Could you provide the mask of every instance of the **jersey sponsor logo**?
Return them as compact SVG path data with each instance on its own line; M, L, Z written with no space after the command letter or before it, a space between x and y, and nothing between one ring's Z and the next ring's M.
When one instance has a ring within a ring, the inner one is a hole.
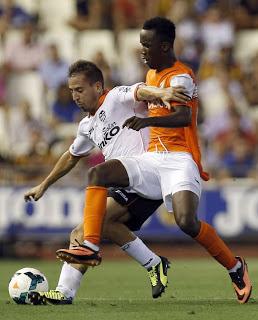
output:
M99 117L100 121L104 122L106 119L106 114L104 110L102 110L99 115Z
M104 129L106 129L107 128L103 128L104 134L103 135L103 139L99 144L98 142L98 147L101 149L103 149L114 136L117 135L120 130L120 127L116 125L112 127L111 128L106 130L105 132Z

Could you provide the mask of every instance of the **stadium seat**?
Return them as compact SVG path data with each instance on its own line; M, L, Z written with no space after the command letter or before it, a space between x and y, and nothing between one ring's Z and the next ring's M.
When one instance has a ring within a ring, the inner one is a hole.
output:
M137 65L137 64L135 60L137 59L135 52L136 49L140 49L140 41L139 43L140 37L139 39L140 30L136 29L132 30L125 30L120 32L118 38L118 44L120 57L120 61L121 61L120 65L122 80L123 83L128 85L133 83L136 81L135 80L131 78L131 73L136 74L137 70L132 67Z
M39 13L41 17L43 24L50 30L56 27L63 27L68 19L72 16L75 15L75 5L74 1L68 0L69 1L59 0L42 0L44 1L40 1L38 5Z
M46 110L43 98L43 85L40 77L37 72L27 72L22 74L15 74L9 77L7 89L8 100L12 105L16 106L21 100L26 99L31 103L33 115L37 118L44 118L46 115Z
M85 31L80 33L79 41L80 49L80 58L91 60L97 51L102 51L105 57L110 64L116 63L118 58L115 46L113 33L109 30L91 30Z
M50 30L44 34L43 39L44 43L49 44L55 43L58 47L60 52L61 57L65 59L70 63L77 59L79 55L78 50L78 45L76 41L76 37L75 36L76 32L70 28L66 27L59 28L58 26L58 28L54 28Z
M38 1L32 0L15 0L16 4L20 6L28 12L30 13L34 13L37 12L38 7L39 3Z
M127 63L129 58L132 53L132 49L135 48L140 48L140 41L139 43L140 37L140 30L136 29L131 29L129 30L125 30L120 32L118 36L118 42L119 50L122 61L122 62Z
M254 55L258 53L258 30L253 29L255 30L247 30L239 31L237 34L235 48L234 53L235 51L235 57L240 63L244 65L250 62L250 60Z

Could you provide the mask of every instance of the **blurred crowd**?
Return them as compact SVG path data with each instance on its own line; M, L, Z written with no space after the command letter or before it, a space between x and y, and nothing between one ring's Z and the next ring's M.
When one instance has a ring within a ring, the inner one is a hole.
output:
M0 0L0 185L18 184L35 184L47 174L61 153L68 148L76 133L77 123L83 116L73 101L66 83L69 64L79 58L85 58L93 61L102 69L107 88L122 84L128 85L144 80L147 69L141 61L138 34L144 20L157 15L169 18L176 23L177 39L174 47L177 57L192 67L197 74L200 100L199 125L204 165L210 172L213 179L223 181L229 178L248 178L253 179L257 178L258 155L257 141L258 137L258 5L257 0L230 0L226 1L204 0L60 0ZM67 179L63 179L60 183L85 184L85 180L81 180L82 172L86 173L88 167L104 160L97 149L92 156L81 163Z

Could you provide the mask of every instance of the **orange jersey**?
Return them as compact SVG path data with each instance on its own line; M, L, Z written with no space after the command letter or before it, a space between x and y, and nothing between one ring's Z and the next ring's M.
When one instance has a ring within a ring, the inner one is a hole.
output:
M159 151L166 151L187 152L191 153L194 160L198 166L201 176L204 180L208 180L209 178L208 174L203 171L201 164L201 155L198 141L197 124L198 101L197 94L197 88L193 71L188 67L179 61L176 61L172 67L164 69L160 73L152 69L148 71L146 78L146 85L166 88L167 87L181 85L185 87L187 91L187 95L191 96L191 100L184 104L192 109L192 116L191 125L187 127L176 128L172 128L150 127L150 139L148 151L152 152ZM176 102L171 102L172 110L170 110L165 106L153 103L149 103L148 107L149 111L149 117L166 116L173 112L173 108L183 104Z

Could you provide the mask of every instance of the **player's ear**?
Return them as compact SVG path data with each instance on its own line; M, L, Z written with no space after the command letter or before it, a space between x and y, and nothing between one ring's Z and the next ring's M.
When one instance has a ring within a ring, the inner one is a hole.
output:
M162 42L161 47L162 51L164 52L168 52L170 50L171 46L172 45L168 42Z
M102 84L100 82L96 82L95 86L96 84L96 89L99 94L102 90Z

